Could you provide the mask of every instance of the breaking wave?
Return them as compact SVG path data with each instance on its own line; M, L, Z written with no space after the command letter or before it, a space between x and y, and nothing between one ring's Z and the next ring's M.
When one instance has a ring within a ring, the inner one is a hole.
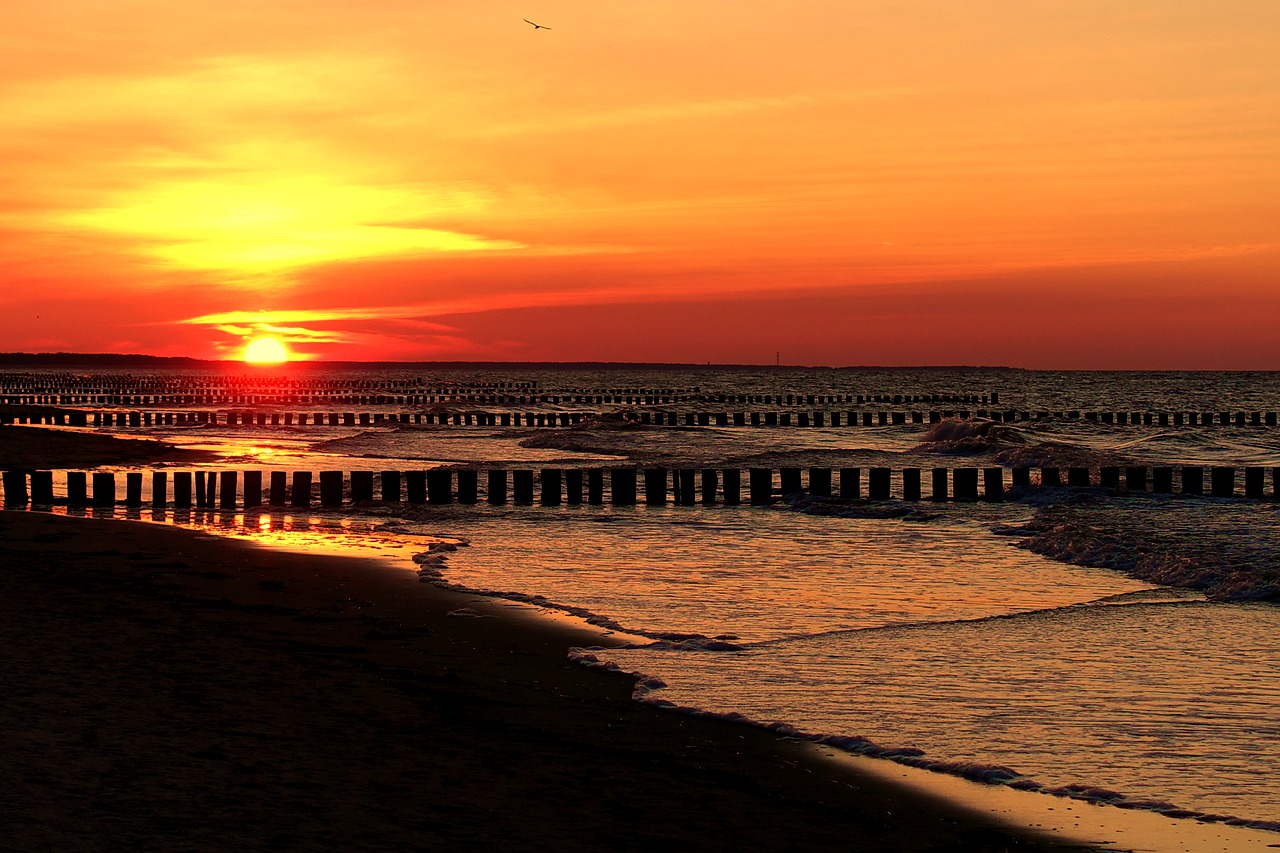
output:
M995 785L1127 809L1152 811L1170 818L1187 819L1253 829L1280 832L1280 821L1259 820L1183 808L1162 800L1130 796L1101 786L1079 783L1060 785L1046 785L1004 765L930 758L923 750L912 747L888 747L861 736L809 733L783 722L762 722L736 712L713 712L690 706L678 705L653 694L668 686L661 679L638 672L626 672L634 679L633 700L686 715L746 725L774 732L782 737L830 747L852 754L888 760L900 764L962 778L978 783ZM601 647L574 647L568 651L568 659L583 666L615 672L625 672L616 663L600 657Z
M914 448L914 452L944 455L975 455L989 453L1012 444L1024 443L1025 439L1020 431L983 419L971 418L967 419L947 418L936 423L923 433L921 444Z
M1233 500L1138 497L1113 499L1105 506L1074 503L1040 507L1032 521L1022 529L1028 534L1017 546L1056 560L1080 566L1114 569L1148 582L1203 591L1209 599L1224 601L1280 601L1280 516L1274 506Z

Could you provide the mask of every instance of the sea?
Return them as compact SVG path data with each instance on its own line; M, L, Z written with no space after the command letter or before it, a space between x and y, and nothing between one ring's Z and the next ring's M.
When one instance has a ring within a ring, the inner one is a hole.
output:
M635 699L683 713L713 714L860 755L995 785L1195 821L1280 831L1280 506L1274 499L1273 468L1280 467L1280 428L1260 424L1162 425L1049 417L998 423L973 417L978 409L1024 412L1272 412L1280 410L1280 374L1256 372L1080 372L979 368L828 369L779 367L475 365L288 365L289 381L411 386L532 386L547 394L595 389L667 389L693 399L679 403L378 404L354 411L584 411L594 414L575 426L543 428L380 423L361 426L116 426L115 433L218 452L208 470L372 470L613 467L724 468L1089 467L1112 466L1250 466L1267 468L1267 499L1191 496L1112 488L1030 487L997 502L885 502L799 497L764 506L422 505L369 503L340 510L265 508L260 512L131 512L134 518L190 525L282 546L373 552L432 583L495 596L597 624L624 646L565 650L580 663L636 673ZM636 422L640 411L969 410L969 419L850 427L654 426ZM238 365L231 380L197 369L151 371L152 378L246 385L258 374ZM722 396L858 399L826 405L716 402ZM911 401L913 397L996 394L998 405ZM131 382L139 370L74 369Z

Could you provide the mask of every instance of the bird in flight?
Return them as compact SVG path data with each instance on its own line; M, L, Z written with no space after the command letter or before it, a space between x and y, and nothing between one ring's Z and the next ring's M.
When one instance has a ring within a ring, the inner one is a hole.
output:
M534 27L536 29L546 29L550 30L552 28L538 24L527 19L522 19L527 23Z

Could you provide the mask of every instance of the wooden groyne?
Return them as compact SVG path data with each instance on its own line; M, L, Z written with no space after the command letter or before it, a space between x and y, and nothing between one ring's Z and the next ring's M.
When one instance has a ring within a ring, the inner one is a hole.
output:
M536 380L511 380L484 382L443 382L422 378L401 379L311 378L264 377L255 375L178 377L146 375L101 375L0 373L0 405L171 407L268 407L280 409L302 405L382 406L418 406L443 404L488 405L669 405L682 403L799 406L886 404L890 405L933 404L997 405L999 392L906 393L793 390L774 392L734 393L706 391L699 387L615 386L609 387L589 386L544 387Z
M234 510L279 507L342 507L372 502L432 505L462 504L571 505L665 505L762 505L804 497L875 501L1001 501L1036 488L1104 488L1112 491L1276 500L1280 467L1133 466L1100 468L1096 475L1088 468L965 467L949 468L754 468L745 470L734 468L441 468L400 471L264 471L161 470L123 473L124 494L120 495L116 472L61 471L66 496L55 498L53 471L3 471L4 504L10 506L65 504L74 507L123 505Z
M139 428L162 426L294 427L447 426L508 428L523 427L550 428L577 426L592 421L621 421L643 426L668 427L753 427L842 428L936 424L948 419L980 419L1006 424L1057 422L1110 426L1175 427L1277 427L1280 417L1277 411L1157 412L1014 411L953 409L931 410L685 411L642 409L615 411L485 411L481 410L336 412L330 411L201 410L173 411L32 409L0 412L0 424L24 424L84 427Z

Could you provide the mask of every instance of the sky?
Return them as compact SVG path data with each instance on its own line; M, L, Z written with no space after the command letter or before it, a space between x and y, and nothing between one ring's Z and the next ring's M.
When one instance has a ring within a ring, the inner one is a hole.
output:
M1280 4L1273 0L809 0L654 0L641 4L555 0L7 0L0 12L0 351L114 352L238 359L252 338L275 335L299 358L364 360L605 361L843 365L986 364L1037 368L1280 369Z

